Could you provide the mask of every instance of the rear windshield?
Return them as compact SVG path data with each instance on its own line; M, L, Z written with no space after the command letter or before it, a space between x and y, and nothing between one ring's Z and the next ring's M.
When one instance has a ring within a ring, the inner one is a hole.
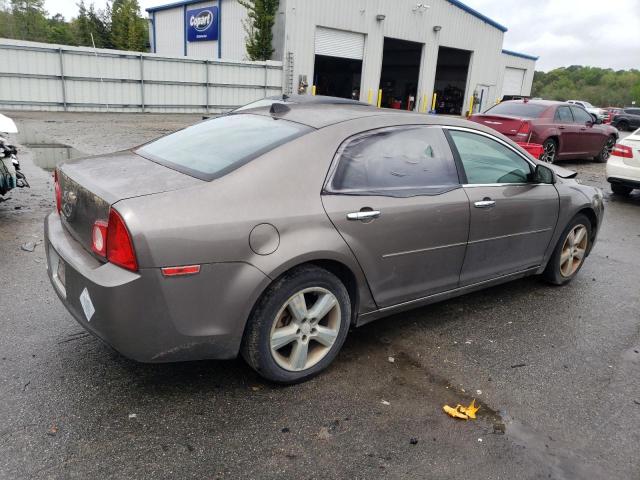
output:
M222 176L270 150L312 130L311 127L270 117L248 114L233 114L219 117L194 125L149 143L139 148L136 153L148 159L203 180L211 180Z
M523 118L539 118L547 107L548 106L521 102L505 102L497 105L484 112L487 114Z

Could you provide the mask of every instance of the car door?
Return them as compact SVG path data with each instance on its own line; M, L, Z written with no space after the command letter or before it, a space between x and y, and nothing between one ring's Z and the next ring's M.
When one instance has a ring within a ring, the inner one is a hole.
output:
M629 119L629 124L632 129L639 128L640 128L640 109L638 108L631 108L629 109L625 109L624 112L628 115Z
M576 154L582 156L596 156L601 150L605 140L602 130L598 127L594 125L593 118L586 110L575 106L570 106L576 126L578 126L578 134L576 148Z
M491 135L467 129L448 128L447 131L466 178L464 189L470 200L470 224L469 239L460 279L460 286L470 285L529 269L540 265L547 249L558 219L559 203L558 193L553 185L532 183L530 179L535 166L507 143Z
M557 107L554 117L554 124L556 125L559 132L559 146L558 157L574 155L575 154L579 141L578 136L579 128L575 123L570 107L565 105L562 105Z
M328 215L355 255L366 276L377 306L384 307L412 300L457 287L466 247L469 224L469 203L460 181L451 149L441 128L430 126L403 126L370 131L346 140L338 151L322 195L323 204Z

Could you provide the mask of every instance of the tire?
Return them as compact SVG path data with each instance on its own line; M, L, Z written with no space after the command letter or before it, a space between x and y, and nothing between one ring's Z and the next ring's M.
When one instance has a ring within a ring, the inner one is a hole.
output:
M617 183L611 183L611 189L614 194L622 196L627 196L631 193L633 189L630 187Z
M563 285L569 283L578 273L582 267L587 254L591 245L592 226L590 221L584 214L578 214L570 221L564 230L544 271L543 276L546 281L555 285ZM580 236L580 241L571 246L570 234L574 233L574 239L577 232L583 230L584 237ZM570 255L570 258L566 259L566 255ZM578 254L580 256L578 264Z
M598 155L594 157L594 161L598 163L606 163L611 155L612 150L616 143L616 137L612 135L607 138L607 139Z
M344 285L336 276L324 269L312 265L296 268L285 274L271 285L256 304L246 327L241 348L241 353L246 362L265 379L282 384L291 384L308 380L322 371L333 361L345 340L350 326L351 312L351 301L347 290ZM318 318L311 316L315 310L326 313Z
M556 162L558 153L558 142L552 138L548 138L543 143L543 153L540 158L541 161L552 164Z
M627 131L629 128L629 123L625 121L621 121L617 123L615 127L620 131Z

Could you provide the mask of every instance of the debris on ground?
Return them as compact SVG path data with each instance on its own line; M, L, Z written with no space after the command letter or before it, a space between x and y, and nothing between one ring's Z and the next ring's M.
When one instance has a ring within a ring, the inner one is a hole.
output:
M323 426L324 427L321 427L319 432L318 434L318 438L322 440L329 440L332 436L332 434L330 433L328 428Z
M390 405L390 402L387 401L383 399L382 401L381 399L381 403L384 405Z
M511 365L511 368L519 368L527 366L527 364L523 363L519 364Z
M137 418L137 414L135 413L130 413L128 416L129 419L132 419Z
M418 439L414 437L411 438L409 443L412 445L416 445L418 443Z
M23 244L22 244L20 248L24 251L30 252L34 252L36 246L40 244L41 242L42 241L32 242L34 241L30 241Z
M287 427L285 427L281 429L282 434L283 433L287 433L290 432L290 429Z
M58 429L57 425L53 424L52 424L48 430L47 433L47 435L54 436L57 434L58 430Z
M394 363L395 362L395 358L391 356L390 357L389 355L388 360L390 363Z
M480 407L475 407L475 399L473 399L471 403L468 407L462 406L464 405L457 404L455 408L451 407L448 405L444 405L443 409L446 413L452 417L467 420L476 418L476 413Z

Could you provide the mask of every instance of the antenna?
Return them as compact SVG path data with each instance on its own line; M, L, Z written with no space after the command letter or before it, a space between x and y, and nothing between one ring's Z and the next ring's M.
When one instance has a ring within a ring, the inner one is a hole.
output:
M271 106L270 110L270 114L275 115L283 115L287 113L291 110L288 106L282 103L273 103Z

